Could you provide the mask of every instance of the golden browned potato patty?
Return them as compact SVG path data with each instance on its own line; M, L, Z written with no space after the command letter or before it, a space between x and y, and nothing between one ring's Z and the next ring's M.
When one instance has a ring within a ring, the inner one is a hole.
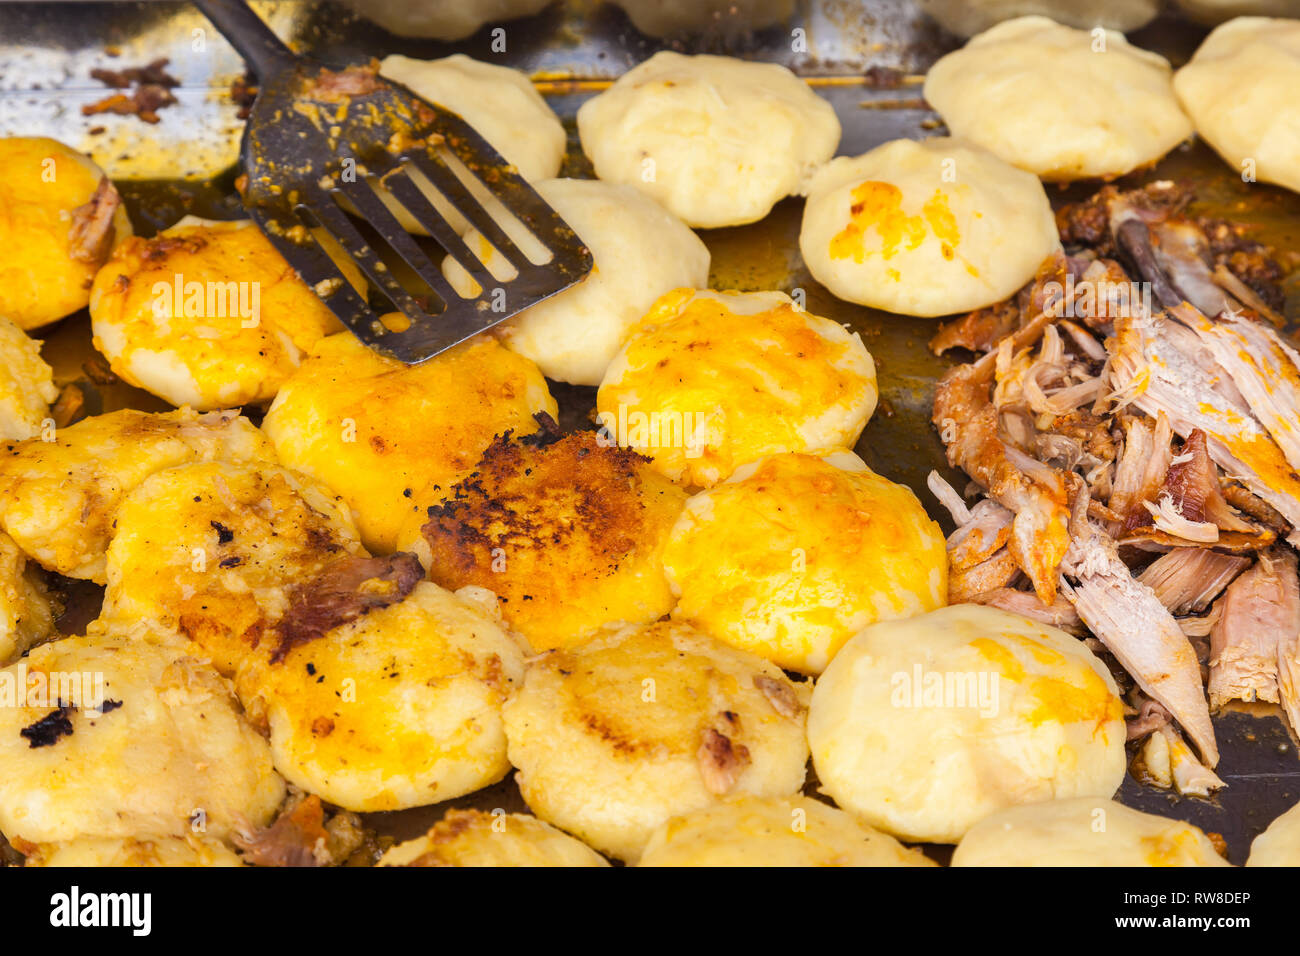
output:
M668 613L675 602L663 572L662 551L668 533L686 501L686 493L653 470L646 459L632 451L607 445L594 433L585 431L542 445L535 441L501 439L491 446L471 477L451 488L446 502L430 508L425 530L431 579L452 590L470 585L493 590L505 620L539 650L573 645L610 622L646 623Z
M87 306L92 280L111 248L133 234L127 213L113 192L109 203L101 207L103 219L95 228L89 206L105 178L102 170L87 157L56 140L40 137L0 137L0 250L0 314L24 329L38 328ZM88 236L78 225L84 225L97 236Z
M238 855L224 844L211 838L190 834L183 838L172 836L137 836L121 838L83 838L60 844L39 844L27 857L25 866L48 867L235 867L244 865Z
M194 833L225 841L243 828L266 825L285 796L284 782L273 769L269 745L246 720L230 687L205 661L187 655L184 648L112 633L64 639L47 644L0 672L0 687L21 685L21 706L0 706L0 829L10 839L36 844L65 842L83 838L186 837Z
M198 414L188 408L162 414L126 409L86 419L57 432L54 441L46 442L40 437L0 445L0 525L30 557L49 569L69 577L105 582L104 559L119 502L150 474L185 463L218 460L274 461L274 452L262 432L235 411Z
M41 343L28 336L14 322L0 315L0 440L23 440L37 435L53 423L49 418L49 404L58 398L58 390L52 382L52 368L41 358Z
M116 517L116 533L107 552L107 586L100 620L90 625L182 636L195 642L223 674L231 675L248 652L268 641L278 646L282 636L275 629L295 605L296 588L305 588L336 560L364 555L345 505L311 479L277 466L215 462L182 466L152 475L123 500Z
M606 370L597 395L598 418L605 430L620 442L652 457L655 468L673 480L706 488L719 483L741 466L771 454L853 446L876 407L878 395L874 361L857 333L805 310L783 293L678 289L661 296L626 337Z
M52 600L42 572L31 563L8 535L0 531L0 665L7 664L28 649L54 633L54 620L57 610Z
M236 678L236 687L248 710L267 723L276 767L290 782L344 809L360 812L396 810L448 800L495 783L509 772L501 706L523 676L524 651L489 615L430 582L420 582L405 598L345 621L279 655L260 653L247 656Z
M373 353L347 332L322 340L285 386L263 422L282 463L317 478L343 496L355 515L364 543L378 554L406 547L418 538L424 508L441 500L449 487L469 472L496 435L512 430L519 435L537 430L534 412L558 413L542 374L530 360L507 350L490 338L481 336L415 367Z
M268 402L319 338L342 328L337 318L251 221L215 222L187 219L149 239L135 237L122 244L95 276L90 302L94 343L121 378L174 404L210 409Z
M804 730L808 685L791 682L778 668L756 656L724 645L679 622L656 622L597 637L578 647L549 653L529 663L523 687L505 707L509 760L519 771L516 778L525 801L539 817L578 836L600 852L634 862L655 828L671 817L712 805L730 794L793 795L803 784L808 754Z
M609 865L601 856L576 839L534 817L524 814L486 813L475 810L450 810L444 818L424 835L394 846L379 862L378 866L538 867L603 867Z
M942 606L947 596L947 560L942 533L909 488L876 475L854 453L833 450L815 454L775 455L742 467L727 481L692 497L671 533L664 551L664 566L680 601L673 613L727 643L757 653L784 668L819 674L853 633L877 621L911 616Z

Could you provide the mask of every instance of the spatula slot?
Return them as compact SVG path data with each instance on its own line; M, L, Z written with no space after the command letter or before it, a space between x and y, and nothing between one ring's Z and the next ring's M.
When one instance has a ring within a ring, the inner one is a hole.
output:
M389 193L429 234L442 248L444 252L457 262L473 277L480 287L489 288L499 281L476 254L470 250L448 217L444 216L412 177L411 170L400 168L386 175L381 179Z
M554 254L535 229L512 211L511 202L523 209L536 203L536 195L511 168L509 174L504 169L481 172L466 164L456 152L446 146L439 146L429 150L437 156L465 189L478 201L493 223L501 228L508 237L534 265L543 265L553 261Z

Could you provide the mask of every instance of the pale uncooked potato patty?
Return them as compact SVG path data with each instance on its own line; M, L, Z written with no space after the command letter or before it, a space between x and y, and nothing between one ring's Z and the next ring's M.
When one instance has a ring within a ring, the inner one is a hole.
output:
M561 123L527 77L517 70L456 54L436 60L420 60L400 55L389 55L380 64L380 75L406 86L418 95L459 115L468 123L527 180L539 180L555 176L559 171L566 149L566 136Z
M1006 21L971 39L966 46L939 59L926 75L924 98L938 111L953 136L983 147L1013 165L1054 181L1116 176L1156 161L1191 134L1191 125L1172 90L1170 64L1161 56L1129 45L1121 33L1070 28L1038 15Z
M577 118L583 148L601 179L629 184L651 194L690 226L708 228L745 224L763 218L778 200L800 192L810 172L833 155L840 137L840 125L832 107L785 67L710 55L688 56L663 50L623 75L610 89L583 104Z
M507 347L535 362L548 378L579 385L598 385L627 333L661 295L679 287L706 286L711 258L706 246L688 227L650 196L630 186L590 180L554 179L535 184L538 192L576 232L592 252L594 267L582 281L508 319L494 330ZM472 230L465 238L471 250L476 251L494 277L506 282L516 271L480 234ZM462 295L477 295L481 288L457 262L450 257L444 260L443 271L453 288ZM526 255L541 250L536 239L526 234L516 240Z
M1052 209L1039 179L981 149L947 137L922 141L894 140L856 158L839 157L820 169L810 184L799 240L803 258L814 278L841 299L904 315L931 316L968 311L1004 300L1028 282L1045 259L1060 247Z
M1004 611L977 605L956 605L910 619L871 625L847 643L817 682L807 726L814 764L826 792L842 807L869 823L904 840L956 843L978 820L1008 806L1083 795L1106 801L1117 791L1126 771L1124 710L1109 671L1079 640L1059 630Z
M891 837L855 820L851 815L807 796L761 798L740 797L668 821L655 831L637 865L645 867L684 867L935 866L919 850L908 849Z
M1238 173L1300 191L1300 103L1295 92L1300 88L1300 20L1242 16L1218 27L1207 37L1191 59L1174 77L1174 88L1195 123L1197 131Z
M1135 810L1108 799L1078 798L1045 801L1011 808L990 815L973 826L958 845L952 860L952 866L1050 866L1126 867L1229 866L1203 831L1189 823Z

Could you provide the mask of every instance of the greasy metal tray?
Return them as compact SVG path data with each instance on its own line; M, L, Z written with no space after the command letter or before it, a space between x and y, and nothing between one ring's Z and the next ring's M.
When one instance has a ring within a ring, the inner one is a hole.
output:
M241 215L231 186L240 124L226 91L243 64L197 12L181 2L145 3L0 3L0 135L51 135L88 152L118 181L139 232L152 233L188 213L228 219ZM338 64L394 53L430 58L460 52L530 72L571 133L564 175L590 176L572 127L579 104L635 63L666 45L689 52L716 52L781 63L801 74L836 108L845 130L840 153L854 154L898 136L921 137L942 129L920 98L920 77L936 57L959 44L905 0L802 0L792 22L754 33L729 20L688 42L665 43L640 36L617 8L591 0L560 0L536 16L505 23L506 52L493 51L488 29L458 45L394 37L340 7L313 0L253 4L297 48ZM877 361L882 402L856 449L874 469L913 488L939 520L948 524L924 487L931 468L945 469L941 444L927 422L934 381L949 364L926 350L935 322L892 316L838 301L812 280L796 252L801 202L787 199L758 225L701 232L713 255L711 286L727 289L804 289L809 309L858 330ZM1217 771L1229 786L1212 800L1183 799L1126 780L1119 799L1132 806L1186 819L1225 837L1232 861L1243 862L1253 836L1300 798L1300 766L1290 734L1273 709L1244 707L1215 719L1223 756ZM1258 237L1276 247L1287 270L1300 267L1300 196L1269 186L1244 184L1202 145L1178 149L1153 170L1126 178L1122 186L1164 177L1194 182L1201 212L1256 224ZM164 55L181 83L177 105L162 112L156 127L130 117L82 117L80 107L107 92L88 75L91 67L139 65ZM436 807L367 816L379 832L401 839L420 833L452 806L525 809L510 779L486 790ZM92 355L88 318L82 312L40 333L59 382L85 380L84 364ZM1130 36L1134 42L1182 63L1205 33L1203 28L1166 16ZM121 384L93 387L93 410L166 407L158 399ZM578 427L594 404L594 389L555 385L565 425ZM95 612L95 588L74 588L78 613L66 619L72 628ZM1300 271L1288 278L1286 316L1300 317ZM1054 201L1066 201L1096 186L1051 189ZM806 50L790 42L795 27L804 30Z

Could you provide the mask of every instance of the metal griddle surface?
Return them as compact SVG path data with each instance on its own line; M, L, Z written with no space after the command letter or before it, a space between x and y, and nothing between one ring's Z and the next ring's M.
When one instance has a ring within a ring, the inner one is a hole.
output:
M205 23L184 3L0 4L0 135L51 135L91 152L120 184L138 231L151 235L188 212L213 218L240 218L230 173L220 165L237 140L239 124L222 93L241 69L239 60L209 28L205 53L193 53L193 30ZM806 77L836 109L845 130L839 153L852 155L899 136L917 138L943 131L920 100L919 77L934 59L960 44L902 0L858 4L841 0L804 0L791 24L751 34L731 23L689 43L665 43L640 36L617 8L585 0L558 1L539 15L505 24L506 52L494 51L488 29L459 45L397 38L327 2L255 3L297 47L330 62L356 62L396 52L428 59L459 52L531 72L571 133L564 175L591 176L572 125L577 107L620 73L661 48L723 53L783 63ZM717 289L805 291L808 309L858 330L877 362L881 403L855 450L878 472L911 486L937 519L952 527L925 489L924 477L933 467L952 477L928 420L934 381L950 365L925 349L936 322L894 316L839 301L811 279L796 250L802 202L786 199L762 223L700 233L714 256L710 284ZM1223 757L1217 771L1229 786L1211 801L1179 797L1126 780L1118 799L1137 808L1184 819L1225 837L1233 863L1243 863L1253 837L1300 798L1300 766L1294 741L1274 708L1242 708L1214 719ZM1202 144L1178 149L1152 170L1123 179L1121 187L1163 178L1191 181L1198 190L1197 212L1255 224L1257 237L1275 246L1285 269L1300 268L1300 196L1267 185L1245 184ZM179 105L163 111L158 127L123 118L97 137L87 135L104 117L82 118L77 107L106 93L87 73L92 66L138 65L158 56L171 56L170 70L182 80ZM421 833L450 807L525 810L511 778L495 786L444 805L366 816L379 833L402 839ZM83 364L92 354L88 316L81 312L42 332L58 383L84 379ZM1132 41L1181 63L1193 52L1205 29L1166 17L1131 35ZM594 404L594 389L552 384L565 428L583 427ZM95 389L94 411L130 406L161 411L164 402L119 383ZM77 586L70 621L92 617L98 598L93 587ZM1287 279L1286 315L1293 324L1300 314L1300 270ZM895 87L863 79L870 66L899 70L909 78ZM164 161L201 178L161 181L147 176ZM1054 203L1080 198L1098 185L1085 183L1064 190L1048 186ZM791 50L791 28L804 27L809 52ZM109 44L122 48L116 60L103 53Z

